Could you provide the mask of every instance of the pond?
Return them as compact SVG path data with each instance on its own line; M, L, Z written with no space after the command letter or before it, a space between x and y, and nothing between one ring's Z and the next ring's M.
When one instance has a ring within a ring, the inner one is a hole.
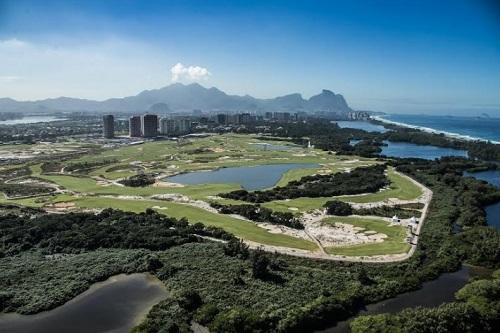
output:
M13 119L0 121L0 125L8 125L25 124L36 123L47 122L65 120L65 119L54 116L28 116L21 118L17 119Z
M465 172L464 175L473 177L477 179L483 180L495 186L500 187L500 170L490 170L486 171L477 172L473 173ZM492 226L498 229L500 228L500 202L496 203L497 204L490 205L485 208L487 221L488 225Z
M0 315L0 333L41 333L70 332L74 333L103 332L123 333L128 332L142 320L154 304L159 302L166 297L167 293L162 283L152 275L146 274L136 274L126 275L122 274L112 277L106 281L94 284L90 289L63 305L52 310L33 315L5 314Z
M421 289L399 295L393 298L376 303L368 305L360 313L360 315L369 315L385 313L395 313L407 308L411 308L419 306L426 307L433 307L438 306L445 302L453 301L455 292L462 288L467 282L471 274L469 267L464 267L456 272L443 274L436 280L424 283ZM317 332L318 333L346 333L350 332L349 324L350 320L340 322L335 326L328 329Z
M402 142L398 142L384 141L387 146L383 146L381 154L391 157L410 158L418 158L432 160L446 156L452 156L467 157L468 155L467 151L463 150L449 148L445 148L429 145L419 145L411 143Z
M225 183L226 184L235 183L240 185L245 189L250 191L257 190L261 190L272 187L280 180L283 174L290 170L295 169L314 168L319 166L317 164L309 163L300 164L298 163L291 163L287 164L275 164L246 167L234 167L222 168L210 171L199 171L180 174L165 178L166 181L188 185Z
M369 132L376 132L383 133L388 131L384 126L371 123L367 121L337 121L336 123L342 128L347 128L360 129Z

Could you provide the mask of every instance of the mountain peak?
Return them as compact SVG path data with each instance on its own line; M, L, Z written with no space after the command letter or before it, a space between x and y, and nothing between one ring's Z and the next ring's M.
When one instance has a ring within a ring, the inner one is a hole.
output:
M144 112L151 109L165 112L171 110L175 112L190 111L194 109L199 109L209 111L213 110L236 111L264 111L309 112L347 112L351 110L342 96L324 88L321 93L305 100L300 93L294 93L270 99L260 99L249 96L229 95L215 87L207 88L198 83L185 84L177 82L161 88L141 91L138 95L121 98L114 98L103 101L96 101L63 97L56 99L50 99L28 102L19 102L9 99L0 99L0 109L5 111L20 110L31 110L35 111L44 108L55 111L99 111L108 112L112 111L131 112Z

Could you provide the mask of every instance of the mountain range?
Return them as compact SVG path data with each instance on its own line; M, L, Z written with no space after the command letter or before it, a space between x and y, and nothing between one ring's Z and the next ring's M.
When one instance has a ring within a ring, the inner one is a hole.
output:
M206 88L196 83L187 85L176 83L159 89L146 90L136 95L122 98L113 98L102 101L75 98L63 97L32 101L19 101L9 98L0 98L0 111L16 112L75 111L129 112L146 112L159 103L166 104L169 110L179 112L197 109L205 111L277 111L300 112L328 112L343 113L352 111L342 95L326 90L308 99L304 99L300 94L296 93L269 99L260 99L249 96L229 95L215 87Z

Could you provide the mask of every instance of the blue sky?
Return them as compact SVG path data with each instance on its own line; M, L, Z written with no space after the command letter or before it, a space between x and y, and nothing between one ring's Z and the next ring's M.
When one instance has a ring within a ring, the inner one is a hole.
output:
M98 99L131 95L146 89L158 88L174 82L198 82L206 86L215 86L231 94L248 94L258 97L269 97L298 92L308 97L326 88L342 94L354 108L394 112L463 114L487 112L500 115L500 8L491 1L425 1L271 1L46 1L0 0L0 95L22 100L64 96Z

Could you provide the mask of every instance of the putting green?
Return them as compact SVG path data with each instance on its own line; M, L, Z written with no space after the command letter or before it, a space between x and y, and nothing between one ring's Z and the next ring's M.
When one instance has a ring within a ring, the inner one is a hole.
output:
M324 219L323 222L328 224L341 223L348 224L365 229L359 232L373 231L377 233L381 233L387 236L381 243L372 243L341 247L326 247L325 250L330 254L352 256L368 256L407 253L411 246L405 241L406 235L406 231L404 227L397 225L390 225L390 223L381 219L358 217L351 216L347 217L339 217L335 216Z

